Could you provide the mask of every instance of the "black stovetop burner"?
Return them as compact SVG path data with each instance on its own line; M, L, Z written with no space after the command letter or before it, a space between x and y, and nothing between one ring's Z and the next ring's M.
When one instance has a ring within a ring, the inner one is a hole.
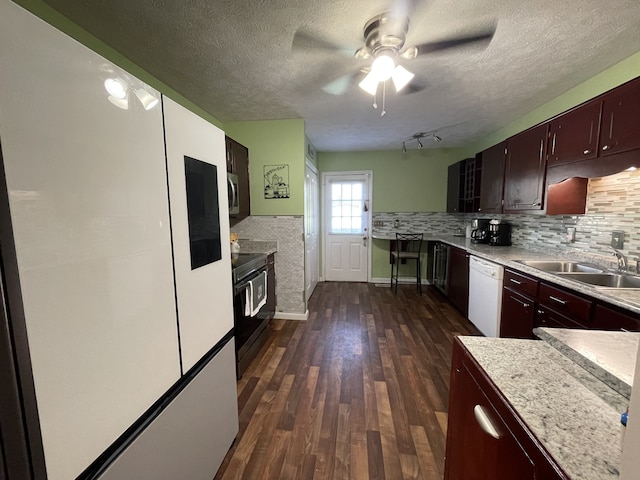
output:
M267 255L262 253L240 253L231 255L233 281L234 285L238 283L255 272L265 267L267 263Z

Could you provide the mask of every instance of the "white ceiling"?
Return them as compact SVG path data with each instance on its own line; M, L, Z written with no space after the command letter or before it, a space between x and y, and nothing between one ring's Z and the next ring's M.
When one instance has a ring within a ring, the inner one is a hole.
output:
M640 51L640 0L416 0L407 39L408 46L446 38L497 20L497 31L487 48L466 47L401 62L414 73L423 90L407 95L387 94L385 117L372 108L372 98L354 85L342 96L326 94L321 87L341 76L367 66L370 61L356 59L350 54L363 44L362 30L368 19L391 8L393 0L223 0L44 0L44 1L223 122L296 118L304 118L308 135L319 151L397 149L405 138L422 131L436 131L443 140L439 147L463 146L476 141L634 53ZM292 41L298 28L347 51L348 55L329 49L292 49Z

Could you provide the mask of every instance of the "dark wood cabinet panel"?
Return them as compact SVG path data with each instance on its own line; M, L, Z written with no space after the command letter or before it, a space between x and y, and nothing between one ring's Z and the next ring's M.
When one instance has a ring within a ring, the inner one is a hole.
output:
M532 298L536 298L538 293L538 287L539 283L538 280L520 273L505 268L503 279L504 288L509 288L521 294Z
M248 148L242 145L229 137L225 137L227 168L227 172L235 173L238 177L239 203L240 209L238 213L230 216L230 224L234 225L243 219L250 215L250 196L249 173L249 153Z
M535 312L535 301L512 290L505 287L503 290L501 319L499 336L505 338L533 338L533 331Z
M453 348L445 469L444 480L485 480L508 479L528 480L539 479L551 480L566 479L560 468L552 462L537 441L525 427L499 391L470 356L459 340L455 338Z
M601 107L602 103L599 99L580 106L549 122L548 167L596 158L598 152L598 143Z
M275 254L269 254L267 261L267 300L266 307L267 313L269 318L272 319L275 315L277 304L277 297L276 292L277 288L275 269Z
M462 174L464 166L462 162L457 162L448 167L447 201L447 213L457 213L465 211L462 204L461 205L462 189L461 181L463 178Z
M583 326L583 328L587 328L590 323L592 302L590 298L577 294L566 291L544 282L540 282L538 298L538 302L542 306L548 307L566 316L570 319Z
M640 148L640 79L636 79L605 94L603 98L602 113L602 122L600 132L600 139L599 150L600 156L608 156Z
M568 328L577 329L586 329L585 325L555 311L543 305L539 305L536 310L534 321L534 327Z
M447 294L450 302L467 318L468 312L469 280L469 255L465 250L454 247L449 248L448 264L447 287Z
M526 131L508 139L505 172L504 209L505 213L528 211L541 211L543 208L546 162L545 156L548 125L544 124Z
M618 331L622 330L627 331L640 331L640 315L634 314L632 312L624 311L600 304L597 304L594 309L593 320L591 326L593 329Z
M480 191L480 198L478 211L484 213L502 213L503 207L504 174L505 172L505 156L506 142L502 142L481 152L482 166L482 173Z

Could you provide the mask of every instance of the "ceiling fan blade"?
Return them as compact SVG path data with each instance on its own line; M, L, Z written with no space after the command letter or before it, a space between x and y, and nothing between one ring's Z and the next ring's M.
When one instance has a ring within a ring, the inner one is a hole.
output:
M332 81L324 85L322 88L323 91L329 94L337 96L344 95L348 90L355 82L356 74L354 73L349 73L344 75L343 75Z
M425 82L415 78L411 81L399 92L397 94L403 96L413 94L425 90L428 86L426 82Z
M494 26L481 31L449 39L433 42L429 42L411 47L406 52L411 52L414 48L416 52L410 53L410 56L417 56L451 49L474 44L487 46L491 41L495 33L496 27Z
M350 57L354 56L355 49L336 44L328 40L318 37L302 28L299 28L295 33L292 42L292 51L298 50L299 51L318 51L337 52Z

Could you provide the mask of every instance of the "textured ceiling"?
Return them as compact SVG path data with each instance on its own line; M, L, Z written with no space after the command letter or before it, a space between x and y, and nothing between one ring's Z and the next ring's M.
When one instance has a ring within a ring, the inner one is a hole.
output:
M414 0L407 45L439 40L497 21L496 33L487 48L465 47L402 61L404 66L416 74L415 84L423 89L408 95L387 94L385 117L372 108L372 98L353 84L341 97L326 93L322 87L345 74L357 72L371 62L354 58L352 53L363 44L362 30L368 19L393 7L393 0L348 0L330 1L308 0L44 0L44 1L223 122L296 118L304 118L308 135L319 151L394 149L415 132L436 130L443 141L439 147L461 146L478 140L634 53L640 51L640 1L631 0ZM292 48L293 36L299 29L345 50Z

